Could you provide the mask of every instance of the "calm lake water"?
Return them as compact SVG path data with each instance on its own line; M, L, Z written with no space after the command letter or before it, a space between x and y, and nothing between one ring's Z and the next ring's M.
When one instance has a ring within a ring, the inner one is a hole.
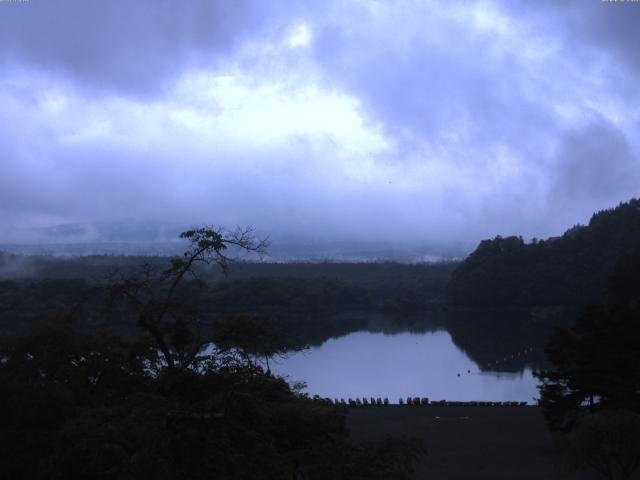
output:
M302 381L307 383L306 392L330 398L367 397L388 397L391 403L397 403L400 397L416 396L427 397L432 400L476 401L525 401L532 404L538 396L537 383L529 367L518 373L510 373L483 371L461 350L454 344L448 331L441 330L421 333L408 332L389 334L360 331L326 341L322 345L277 361L271 368L291 382Z

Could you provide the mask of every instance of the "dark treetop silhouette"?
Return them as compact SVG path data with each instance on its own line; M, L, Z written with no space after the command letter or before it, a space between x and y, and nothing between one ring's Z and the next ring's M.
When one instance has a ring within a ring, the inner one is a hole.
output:
M179 295L181 286L187 276L193 277L198 283L202 283L198 276L196 267L200 264L214 264L226 272L232 259L227 252L232 249L241 252L265 253L269 240L257 240L251 227L237 228L230 232L210 227L205 227L184 231L179 237L188 240L189 246L182 256L172 257L170 268L162 270L150 263L145 263L138 274L124 278L120 275L112 275L108 288L112 299L124 298L137 316L137 324L154 338L169 367L186 366L192 363L203 346L204 338L200 333L201 320L196 310L189 306L188 300Z
M255 241L247 230L226 236L209 228L184 232L190 243L188 251L162 271L148 264L133 277L113 276L109 285L110 298L124 298L138 315L138 323L146 335L130 338L76 328L70 318L55 318L34 325L29 332L0 333L0 459L5 477L16 479L202 479L209 478L232 479L334 478L341 479L412 479L414 461L424 451L421 442L390 438L376 442L355 442L349 439L343 408L312 400L231 348L201 352L203 337L198 335L199 319L197 312L191 312L182 288L187 274L199 278L194 265L215 263L225 269L230 260L225 251L232 246L259 253L266 243ZM230 336L241 340L230 321L225 327Z

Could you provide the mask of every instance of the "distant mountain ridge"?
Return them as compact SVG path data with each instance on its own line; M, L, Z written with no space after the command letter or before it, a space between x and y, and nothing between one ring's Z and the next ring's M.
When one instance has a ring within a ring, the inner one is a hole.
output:
M613 208L600 211L594 214L586 226L578 225L567 230L562 236L525 243L521 237L504 237L498 236L491 240L484 240L458 267L453 273L449 285L450 299L453 305L470 307L580 306L601 300L609 276L612 272L617 260L640 246L640 199L634 198Z
M179 234L195 225L171 223L151 220L143 221L121 220L113 221L70 223L34 229L25 234L26 241L19 243L0 243L0 251L26 255L82 256L95 254L136 255L178 255L184 250L185 242L179 239ZM390 261L404 263L433 263L459 260L468 254L473 245L460 242L456 244L360 241L337 240L330 238L300 237L292 238L282 234L279 238L272 238L267 254L261 257L249 256L248 260L279 262L322 262L365 263ZM257 232L257 235L269 235L269 232Z
M136 243L169 242L176 241L180 232L186 230L188 226L156 221L102 221L96 222L69 223L35 229L33 232L36 239L52 244L57 243Z

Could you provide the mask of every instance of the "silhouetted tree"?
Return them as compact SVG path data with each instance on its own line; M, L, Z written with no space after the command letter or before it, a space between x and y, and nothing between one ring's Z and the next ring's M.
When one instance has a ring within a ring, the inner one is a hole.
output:
M545 350L553 367L537 373L540 380L541 406L551 429L557 431L565 452L574 463L590 465L609 479L630 477L640 463L640 343L640 275L640 247L621 257L610 279L606 304L587 308L572 329L558 329L550 339Z
M569 329L558 328L548 341L545 351L553 367L537 373L541 381L541 405L552 429L568 429L585 410L594 411L604 408L624 408L640 412L640 288L640 247L633 252L621 257L610 279L607 297L608 301L605 305L588 307L582 314L573 328Z
M193 362L203 346L204 339L200 330L200 320L197 310L179 295L181 288L188 277L202 284L197 271L197 265L217 265L225 273L234 257L227 253L250 252L263 254L269 242L265 239L261 240L256 239L252 228L238 228L230 232L210 227L205 227L184 231L179 237L186 240L190 243L183 255L171 258L169 269L161 269L155 264L148 262L134 275L113 274L109 280L108 289L111 299L124 298L137 317L137 325L153 338L169 367L187 367Z
M113 275L108 285L112 300L125 299L136 315L138 325L147 335L125 338L108 333L77 329L72 317L53 318L25 332L1 333L0 340L0 462L3 476L13 479L152 480L221 479L388 479L412 479L414 462L425 450L419 441L389 438L381 442L356 443L349 438L344 409L313 400L292 388L281 378L265 374L252 358L285 351L278 332L258 317L231 318L219 325L220 348L204 351L198 312L189 305L187 278L200 285L198 264L214 264L225 270L232 258L227 249L262 253L267 242L255 240L250 229L227 233L207 227L183 232L182 237L190 242L184 256L173 258L168 268L149 262L133 275Z
M38 324L29 332L0 334L0 461L3 477L15 480L107 479L111 480L140 479L284 479L289 478L326 479L412 479L412 463L424 451L420 442L403 439L389 439L382 442L357 443L349 439L343 409L314 401L292 391L284 380L263 374L244 362L225 355L211 355L198 361L198 368L171 368L159 361L157 347L141 340L135 342L103 332L80 331L65 318Z
M609 480L628 480L640 466L640 415L627 410L603 410L595 413L582 416L575 424L569 433L561 438L564 455L570 466L576 467L589 466Z
M483 240L473 252L453 272L449 286L450 298L453 304L478 307L499 307L564 306L581 307L600 300L605 292L608 278L614 268L619 257L629 252L640 243L640 199L633 199L614 208L594 213L587 226L576 226L567 230L562 236L525 244L521 237L496 237L492 240Z
M267 317L250 315L229 315L214 323L211 339L215 345L216 349L222 353L231 353L236 352L247 362L256 366L262 365L266 366L268 372L270 372L270 358L274 357L285 358L289 353L303 350L307 346L295 342L281 325L277 324Z

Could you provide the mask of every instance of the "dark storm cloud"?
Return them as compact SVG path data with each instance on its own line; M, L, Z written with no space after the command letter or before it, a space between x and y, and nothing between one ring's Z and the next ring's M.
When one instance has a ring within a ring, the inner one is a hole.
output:
M586 213L599 205L614 204L618 199L637 194L637 181L640 171L640 164L633 155L625 135L616 127L601 117L597 115L593 120L583 127L566 132L563 136L557 156L557 163L551 183L551 197L565 205L574 203L582 206Z
M536 28L549 30L562 39L568 54L572 52L580 57L580 49L587 47L597 52L604 52L615 57L616 62L636 70L640 69L640 53L637 47L640 43L640 9L636 1L595 1L569 0L560 2L552 0L542 0L537 2L519 1L502 1L502 6L513 16L529 23Z
M563 221L574 211L585 218L593 211L640 194L640 155L638 129L638 117L640 59L640 4L633 2L598 1L588 2L574 0L563 2L545 0L537 2L502 2L510 14L528 24L532 31L552 32L559 50L567 63L575 63L587 76L595 72L599 73L601 87L612 101L628 105L628 115L607 112L606 105L602 112L588 102L579 124L565 130L557 129L560 141L551 164L547 166L549 179L549 205L557 209Z
M157 93L168 79L172 79L188 66L214 63L221 53L228 53L245 34L259 30L262 24L260 3L243 0L192 0L181 2L166 0L107 1L97 0L76 1L66 0L34 0L28 3L0 5L0 57L6 68L25 66L65 76L83 85L101 89L117 89L125 92L141 94Z
M143 159L114 151L106 151L96 148L80 150L62 149L50 142L46 156L35 158L17 151L1 151L4 174L0 178L0 210L16 210L63 218L66 214L85 218L115 215L119 217L140 209L140 205L154 197L151 193L167 186L163 181L164 175L150 175L152 165Z
M410 39L408 45L394 48L392 37L399 35L391 25L382 33L388 36L388 45L379 38L372 38L366 32L352 43L345 41L339 46L334 45L335 37L342 38L331 26L321 33L317 43L317 55L324 66L332 72L338 70L338 76L344 85L364 100L372 115L382 122L391 134L400 136L404 130L414 134L419 142L425 139L435 141L454 135L461 135L474 142L495 143L536 142L535 134L546 128L551 118L537 99L528 97L525 89L531 81L523 70L527 59L519 59L513 51L494 51L496 40L488 33L469 32L464 26L453 24L444 40L433 43ZM534 135L522 135L523 125ZM513 119L527 117L526 124ZM358 52L366 52L360 60Z
M435 20L427 18L422 28L413 32L410 15L400 28L386 17L380 18L370 12L361 16L363 25L378 22L376 29L359 28L339 20L323 25L314 48L319 62L345 87L364 100L371 115L384 124L387 132L403 142L398 161L402 162L424 142L445 146L446 163L459 167L461 176L494 162L496 147L506 149L520 175L513 177L494 194L480 200L483 207L475 210L466 200L472 192L461 192L463 209L471 218L478 215L494 229L511 228L514 224L529 231L522 219L548 234L568 221L583 221L588 212L640 193L637 132L633 131L633 107L625 113L610 112L616 103L631 105L638 102L637 65L640 54L640 4L618 5L596 2L490 2L470 14L478 4L467 3L456 19L442 14L442 4L437 1L432 12ZM400 2L400 6L419 12L424 2ZM590 115L599 119L584 125ZM606 117L617 116L616 125ZM479 29L471 24L479 20Z
M590 212L640 194L639 82L640 4L593 1L541 2L338 1L316 2L257 1L36 1L0 5L0 160L0 227L125 218L255 225L266 233L280 236L388 240L475 240L496 234L555 235L570 225L588 220Z
M542 136L557 128L558 117L553 110L554 102L573 90L572 80L583 81L591 72L592 64L580 65L581 61L588 60L586 47L606 56L612 54L607 47L612 43L625 55L616 74L626 74L631 64L639 58L640 28L631 28L640 25L640 7L636 5L625 9L610 8L601 2L578 2L568 6L563 2L528 2L515 9L507 2L492 2L499 14L505 6L519 24L511 25L513 32L504 33L492 28L476 29L468 24L472 15L444 23L437 20L425 24L422 31L402 30L392 20L373 31L352 26L348 21L327 23L321 26L314 47L317 58L334 79L366 101L373 114L392 130L408 129L424 138L436 138L460 130L480 142L503 142L523 147L536 145ZM536 54L554 42L559 42L558 54ZM362 13L362 25L375 20ZM425 2L399 2L406 7L407 3L418 6ZM607 86L613 93L620 85ZM403 43L397 40L404 36L408 37ZM475 4L468 2L469 10ZM588 4L585 10L577 8ZM437 3L436 10L443 4Z

